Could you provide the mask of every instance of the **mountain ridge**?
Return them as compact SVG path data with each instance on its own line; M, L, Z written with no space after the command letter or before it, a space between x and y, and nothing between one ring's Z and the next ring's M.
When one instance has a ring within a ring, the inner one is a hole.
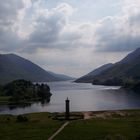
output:
M92 82L94 77L101 73L103 71L104 71L109 68L113 66L113 64L112 63L108 63L108 64L103 65L97 68L85 75L75 80L75 82L81 82L88 83Z
M69 80L69 78L66 79L58 77L50 73L42 68L36 64L35 64L29 60L15 54L0 54L0 83L2 84L13 81L13 80L22 79L29 80L33 82L45 82L58 81Z
M118 62L113 64L113 65L105 70L101 71L99 74L92 77L92 81L89 82L94 84L109 85L121 85L126 82L128 81L139 80L140 78L140 48L137 48L136 50L128 54L128 55ZM80 82L85 82L83 81L82 81Z

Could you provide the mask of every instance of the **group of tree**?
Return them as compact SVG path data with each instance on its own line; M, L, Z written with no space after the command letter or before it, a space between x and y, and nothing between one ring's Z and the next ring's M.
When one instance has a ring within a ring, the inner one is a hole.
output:
M0 92L1 96L9 96L10 98L9 100L12 104L12 102L15 103L35 101L42 100L40 101L45 101L49 102L50 100L51 95L49 86L46 84L37 84L37 83L35 84L29 81L23 80L16 80L14 81L9 83L3 86L0 86Z
M94 79L92 83L94 85L99 85L114 86L121 86L122 88L131 90L135 92L140 93L140 78L138 77L132 77L125 79L127 78L123 79L123 77L120 78L114 77L106 80L104 80L102 81L98 79Z
M131 80L129 81L128 81L124 84L123 88L126 89L132 90L133 91L137 93L140 93L140 80L137 81Z
M102 80L94 79L92 83L94 85L100 85L113 86L119 86L124 84L124 82L122 78L121 78L114 77L106 80Z

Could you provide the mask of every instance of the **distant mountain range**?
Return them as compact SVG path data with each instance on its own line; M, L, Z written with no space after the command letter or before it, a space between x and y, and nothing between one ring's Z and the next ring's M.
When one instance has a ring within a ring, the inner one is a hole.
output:
M94 84L111 85L122 85L124 82L134 80L140 80L140 47L133 52L127 55L125 58L118 62L114 64L107 64L102 66L97 69L96 69L90 73L84 76L83 76L76 80L76 82L90 82Z
M49 71L46 71L56 78L58 78L60 82L61 81L70 80L74 80L76 78L72 77L62 74L57 74L53 72Z
M68 76L59 74L57 74L52 72L46 71L37 65L28 60L14 54L1 54L0 57L0 84L4 84L10 82L14 80L21 79L29 80L33 82L44 82L59 81L68 80L75 79Z

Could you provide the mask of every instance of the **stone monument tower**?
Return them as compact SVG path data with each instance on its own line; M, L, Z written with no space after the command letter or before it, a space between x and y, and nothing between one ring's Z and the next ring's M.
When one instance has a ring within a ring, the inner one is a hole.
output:
M70 108L69 104L70 102L67 96L67 99L65 101L66 108L65 115L65 119L68 120L70 119Z

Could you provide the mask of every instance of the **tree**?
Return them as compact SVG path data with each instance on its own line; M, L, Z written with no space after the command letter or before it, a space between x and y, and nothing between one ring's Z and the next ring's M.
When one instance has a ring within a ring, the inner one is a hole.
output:
M3 87L3 91L4 95L9 96L11 96L10 101L11 102L23 102L30 101L28 102L35 100L45 100L49 102L50 100L51 95L49 86L46 84L33 84L32 82L24 80L16 80L12 82L7 84Z

